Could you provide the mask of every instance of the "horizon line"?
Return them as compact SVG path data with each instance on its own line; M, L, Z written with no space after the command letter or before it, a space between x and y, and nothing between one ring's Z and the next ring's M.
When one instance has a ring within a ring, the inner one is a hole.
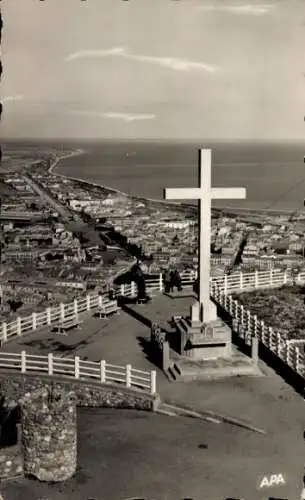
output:
M276 144L280 143L285 144L292 143L305 144L305 138L300 138L296 139L290 138L285 139L279 138L269 139L261 138L219 138L221 139L213 138L189 138L185 139L181 138L126 138L122 137L112 138L100 138L96 137L90 138L84 138L66 137L68 138L56 137L41 138L33 137L2 137L2 143L5 142L60 142L64 143L73 142L73 143L80 142L119 142L140 143L149 142L168 143L220 143L224 144L229 143L263 143Z

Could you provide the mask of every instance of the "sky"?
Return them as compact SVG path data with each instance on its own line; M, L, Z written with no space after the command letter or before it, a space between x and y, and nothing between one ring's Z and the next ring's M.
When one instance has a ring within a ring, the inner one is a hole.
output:
M305 38L305 0L246 1L222 0L44 0L2 0L3 26L2 56L3 70L1 92L4 109L2 116L2 137L21 138L47 138L154 139L273 140L277 141L304 140L305 66L304 56Z

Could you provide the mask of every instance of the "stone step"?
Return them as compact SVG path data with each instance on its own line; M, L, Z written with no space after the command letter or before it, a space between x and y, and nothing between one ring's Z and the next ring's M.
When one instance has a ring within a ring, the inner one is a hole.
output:
M170 381L175 382L177 381L177 378L174 371L172 367L169 367L165 372L167 376Z

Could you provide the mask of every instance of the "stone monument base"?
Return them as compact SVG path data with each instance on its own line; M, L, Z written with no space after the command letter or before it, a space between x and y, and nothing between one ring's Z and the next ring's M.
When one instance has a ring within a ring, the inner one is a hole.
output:
M167 376L173 381L178 381L189 382L198 380L205 381L221 379L239 376L256 377L264 376L257 362L251 358L242 353L233 345L232 348L232 353L231 357L206 360L204 361L191 359L185 356L180 356L175 352L172 349L170 353L171 363L171 369Z
M223 358L228 358L232 355L231 330L222 320L218 318L208 323L192 322L190 318L182 318L175 320L178 335L180 335L180 355L185 356L195 361L202 360L202 361Z

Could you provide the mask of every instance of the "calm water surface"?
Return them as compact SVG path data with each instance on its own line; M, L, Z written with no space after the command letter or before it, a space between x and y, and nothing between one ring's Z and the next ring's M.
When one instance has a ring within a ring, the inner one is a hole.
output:
M131 195L163 199L163 187L185 187L197 185L197 147L211 147L213 156L212 179L214 186L227 187L247 187L247 200L218 200L213 202L214 206L235 206L255 208L287 209L292 210L301 206L305 197L305 167L304 162L305 144L292 143L288 144L228 143L190 143L134 142L121 141L123 142L76 143L72 146L86 150L83 155L69 158L59 162L56 172L115 188Z

